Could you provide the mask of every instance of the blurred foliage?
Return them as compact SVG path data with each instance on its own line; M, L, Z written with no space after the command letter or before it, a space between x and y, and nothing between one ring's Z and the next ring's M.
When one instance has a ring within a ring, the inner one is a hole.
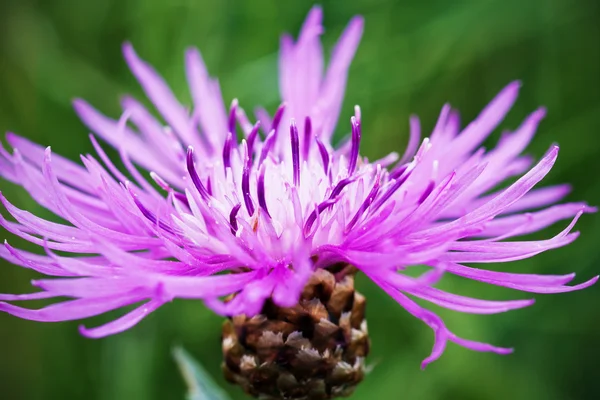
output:
M575 189L569 197L600 205L600 181L597 163L600 152L600 8L598 0L430 0L358 0L350 2L324 1L326 32L324 40L328 50L351 16L360 13L366 17L366 32L351 71L339 137L347 132L353 103L363 106L364 154L373 159L406 145L409 113L419 113L426 131L432 129L443 102L451 102L468 122L509 81L520 78L524 83L518 103L502 126L510 130L541 103L550 111L529 151L539 157L553 141L562 145L558 163L544 183L571 182ZM311 1L159 0L0 0L0 129L15 131L73 159L92 150L87 133L71 109L71 99L81 96L111 116L118 116L118 96L129 92L141 97L141 91L121 60L120 45L131 40L140 54L162 72L182 101L189 101L183 69L183 50L189 45L199 46L212 74L220 77L226 102L237 96L248 111L260 103L272 109L277 105L277 49L280 32L297 32ZM364 279L358 284L369 299L369 325L373 343L370 361L377 365L352 398L359 399L566 400L600 398L598 358L600 354L599 286L580 292L539 298L532 308L494 316L475 316L440 310L450 328L462 336L516 348L514 355L502 356L472 352L451 344L442 358L422 372L418 365L431 349L432 332ZM220 318L206 311L200 302L175 301L156 312L130 331L101 340L86 339L77 334L77 323L44 324L20 320L0 313L0 397L4 399L88 399L92 400L183 399L186 388L170 355L173 343L182 343L236 399L245 398L239 389L226 385L219 372L220 354ZM497 269L535 273L564 273L574 271L585 280L599 271L600 221L596 215L585 215L577 227L584 233L573 245ZM524 294L447 277L441 283L446 289L483 298L524 298ZM2 263L0 270L0 292L28 292L33 273ZM21 190L2 182L0 187L13 202L37 214L48 215ZM535 237L547 237L562 228L557 225ZM107 318L97 318L85 324L101 323ZM499 133L495 134L486 145L493 145Z
M229 398L223 390L217 386L210 375L202 366L199 362L193 359L194 358L179 346L173 350L173 355L177 363L187 385L188 389L187 400L229 400Z

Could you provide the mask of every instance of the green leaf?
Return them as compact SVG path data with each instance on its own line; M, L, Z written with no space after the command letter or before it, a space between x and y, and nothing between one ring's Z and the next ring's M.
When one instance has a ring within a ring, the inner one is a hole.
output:
M188 388L187 399L190 400L230 400L230 398L213 380L204 368L195 360L182 347L176 347L173 351L173 355L181 371Z

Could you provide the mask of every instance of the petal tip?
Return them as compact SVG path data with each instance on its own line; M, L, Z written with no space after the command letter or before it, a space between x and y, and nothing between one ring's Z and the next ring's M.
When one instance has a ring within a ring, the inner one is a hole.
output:
M92 334L92 330L87 329L84 325L79 325L78 328L79 333L83 336L87 338L98 338L98 337Z
M349 23L349 26L353 27L355 29L362 30L364 27L365 20L363 16L361 15L357 15L353 17L352 18Z
M122 49L123 55L127 58L131 56L135 56L136 54L133 46L131 42L127 41L122 44Z
M515 80L508 84L506 88L511 91L517 91L517 93L522 86L522 81L520 80Z
M600 277L600 275L596 275L587 282L586 283L584 287L585 288L593 285L597 282Z
M186 57L193 57L195 58L200 56L200 52L198 48L194 46L190 46L185 49L185 53Z
M6 140L12 145L11 141L15 139L21 138L20 137L20 136L11 131L7 131L5 134Z
M87 118L91 117L90 114L94 111L90 104L84 100L80 98L74 98L72 101L72 105L75 112L83 121Z
M420 368L424 371L428 365L435 361L438 357L429 356L421 362Z
M537 108L537 109L534 113L535 119L539 121L539 120L544 119L547 113L547 109L545 106L541 106Z
M497 348L496 351L496 353L502 355L506 355L514 353L514 348Z
M323 15L323 11L322 6L317 4L312 7L309 12L306 18L307 22L309 20L315 19L317 21L314 21L320 23L321 20Z

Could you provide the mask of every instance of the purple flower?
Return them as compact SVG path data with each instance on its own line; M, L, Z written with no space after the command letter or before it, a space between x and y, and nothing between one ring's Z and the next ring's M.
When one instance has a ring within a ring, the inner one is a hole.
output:
M75 110L90 130L96 155L83 154L79 165L14 134L6 135L14 151L0 150L0 176L25 188L38 203L61 218L63 222L51 222L20 209L1 196L1 201L12 219L1 218L0 224L8 231L43 248L43 254L32 253L3 244L0 255L12 263L52 277L31 282L42 291L18 295L0 294L0 310L21 318L49 322L82 319L134 304L141 304L136 309L101 327L80 327L81 334L95 339L131 328L152 311L175 298L202 299L213 311L227 316L259 314L267 298L280 307L293 307L314 271L342 263L357 267L409 312L435 330L433 353L423 361L423 366L438 358L449 340L472 350L508 353L512 350L460 338L448 329L440 317L413 301L420 298L442 307L466 313L491 314L529 306L534 300L497 301L481 300L441 291L434 286L445 273L532 293L559 293L581 289L596 283L597 277L579 285L567 286L575 274L546 276L492 271L464 265L506 262L525 258L571 243L579 234L571 231L579 216L595 210L584 203L555 204L570 190L564 185L533 189L555 164L559 148L553 145L535 166L531 157L521 155L545 114L542 108L534 112L513 132L504 134L495 148L489 152L479 146L503 119L517 97L519 83L512 83L502 90L472 123L461 129L457 111L445 105L430 137L421 140L419 119L410 118L410 141L403 157L395 153L372 163L358 153L362 134L360 108L355 108L348 141L334 148L331 138L339 116L349 67L364 29L361 17L352 19L334 49L329 65L325 68L320 40L322 9L312 9L297 40L283 36L279 60L282 103L272 117L261 108L254 125L235 99L227 111L217 81L210 77L197 49L186 51L186 73L194 104L181 105L161 77L126 44L122 48L128 65L167 126L130 96L122 100L123 113L118 121L102 115L83 100L75 100ZM571 220L562 231L550 239L531 241L512 240L564 220ZM12 304L16 301L71 297L35 311ZM96 136L119 151L121 168L112 163ZM403 273L415 265L428 265L429 271L416 278ZM494 189L511 178L514 182L502 190Z

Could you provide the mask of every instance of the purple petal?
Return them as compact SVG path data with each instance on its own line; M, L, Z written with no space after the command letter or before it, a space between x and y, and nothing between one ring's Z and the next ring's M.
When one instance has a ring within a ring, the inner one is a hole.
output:
M100 338L122 332L134 326L149 314L157 309L164 304L163 300L153 299L114 321L112 321L99 327L93 328L87 328L82 325L78 328L81 334L89 338Z

